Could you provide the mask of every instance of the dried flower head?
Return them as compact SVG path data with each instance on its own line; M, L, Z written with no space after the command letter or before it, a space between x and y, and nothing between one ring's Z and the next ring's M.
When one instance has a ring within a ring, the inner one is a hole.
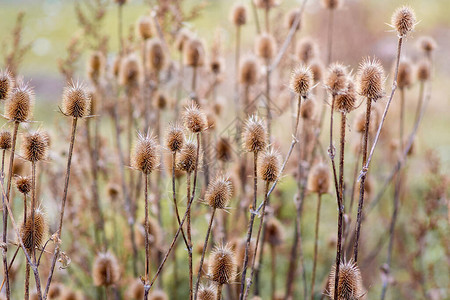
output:
M137 56L132 53L121 59L119 71L120 82L123 86L128 87L137 87L141 80L142 73L142 68L141 63Z
M136 279L129 285L128 286L126 293L126 299L133 300L140 300L144 298L144 287L141 280L140 279Z
M22 145L22 149L24 158L29 161L34 162L42 160L46 158L48 150L48 143L47 136L41 132L37 132L33 133L27 133L24 137Z
M5 100L9 97L12 90L14 86L14 79L10 72L7 70L4 70L0 71L0 100Z
M148 240L149 244L152 249L159 249L162 237L161 234L161 229L158 223L155 219L150 217L148 220L147 229L149 235L148 236ZM136 242L139 247L144 247L145 245L145 220L143 220L135 227ZM150 251L152 251L151 248Z
M178 169L179 169L188 173L192 173L194 171L197 160L197 145L191 141L186 141L185 144L181 150L180 155L178 158L177 165Z
M316 59L313 59L310 63L309 67L313 75L314 84L315 83L317 83L321 81L323 77L324 67L320 60Z
M240 64L239 71L239 82L244 85L250 86L255 84L257 82L258 76L258 67L256 59L252 56L250 56L243 59Z
M333 96L337 95L345 91L347 87L347 77L348 75L347 68L343 65L339 63L333 63L329 68L326 80L326 86L330 91Z
M256 37L255 50L256 55L265 60L269 60L273 58L275 56L277 49L277 45L273 35L272 35L268 33L263 33L261 34Z
M231 142L229 138L224 137L220 137L216 144L216 158L219 160L223 162L227 162L231 160L232 156L232 151Z
M184 56L184 63L188 66L194 67L198 67L203 65L205 61L205 54L204 45L202 41L200 39L196 38L192 38L188 40L187 40L186 44L183 46Z
M11 133L8 131L1 131L0 134L0 149L3 150L7 150L11 148L12 144L12 140Z
M356 118L355 119L354 127L355 127L356 132L361 133L363 133L365 130L365 124L366 120L365 111L360 111L362 112L358 113Z
M272 246L277 246L282 244L284 239L284 230L281 224L278 220L274 218L271 218L267 221L266 226L266 232L265 239L268 244Z
M183 119L185 127L194 133L198 133L203 131L206 130L207 126L207 121L206 116L202 110L193 102L192 102L190 106L186 107L186 109L183 114Z
M114 0L116 4L119 4L117 5L121 6L127 3L129 1L127 0Z
M5 105L5 117L9 120L17 122L26 122L31 118L32 114L32 110L34 102L34 94L33 90L26 85L21 82L12 90L10 97L6 100Z
M278 151L271 149L261 154L258 165L258 169L259 177L263 180L269 182L274 182L278 178L280 170L281 164L281 157Z
M29 176L24 176L26 177L20 176L18 176L15 181L16 186L20 193L27 195L31 190L32 188L32 178Z
M318 56L318 48L317 44L313 39L309 37L305 37L300 40L299 43L296 48L296 55L299 60L305 64L308 64L310 61Z
M338 111L345 113L348 113L355 109L355 104L357 99L356 92L354 86L353 80L354 79L350 78L346 81L348 81L347 88L343 93L339 94L334 98L335 104L335 110Z
M152 292L151 293L149 296L149 300L168 300L168 298L165 292L161 290L156 290Z
M361 272L358 267L354 262L350 260L349 262L341 262L339 270L338 291L338 300L358 300L364 298L365 292L362 282ZM329 278L328 292L332 299L334 299L335 279L335 266L333 266Z
M426 54L428 55L432 53L436 48L437 46L436 42L432 37L428 36L423 36L419 38L417 44L418 48Z
M216 288L212 285L206 285L208 286L202 285L199 287L198 294L198 299L201 300L216 300L217 298L217 288Z
M61 299L62 300L81 300L83 299L82 296L79 295L81 294L71 289L67 288L66 288L62 294Z
M147 175L151 173L158 165L159 160L157 139L153 136L148 134L146 135L138 134L138 140L137 140L132 158L132 166Z
M321 2L323 6L327 9L336 9L340 7L342 3L342 0L322 0Z
M180 152L183 146L185 137L184 134L182 127L177 124L172 124L174 125L170 125L167 131L166 140L166 145L168 149L172 152Z
M236 26L241 26L246 24L247 20L247 10L245 6L241 4L235 4L232 9L230 18L232 23Z
M184 47L187 43L192 37L192 33L186 28L183 28L179 30L176 36L175 43L175 47L179 52L183 52Z
M97 83L102 76L105 68L105 58L103 53L99 51L97 51L92 53L90 57L89 57L87 70L88 76L93 82Z
M243 148L248 152L252 152L257 153L266 149L267 143L267 136L265 127L263 121L255 115L246 120L244 127L242 135L243 144Z
M410 60L408 59L402 59L399 64L398 69L397 84L400 89L406 88L410 87L413 81L413 66Z
M211 276L211 280L215 282L220 285L232 283L236 275L237 266L234 252L228 244L224 245L216 246L211 254L210 260L209 272Z
M146 40L152 37L153 33L152 22L152 20L150 16L142 16L138 19L137 23L136 28L139 35L143 40Z
M269 9L278 6L280 1L278 0L253 0L255 5L259 8L265 9Z
M416 17L414 11L411 7L407 6L403 6L401 7L396 9L392 16L391 22L392 24L391 26L396 30L400 38L401 37L405 37L409 32L413 31L416 24Z
M33 231L33 225L32 218L28 217L25 222L23 222L20 228L20 235L25 248L29 251L34 248L41 247L44 241L45 236L47 229L47 225L45 216L44 212L40 209L36 209L34 215L34 234Z
M293 9L287 13L285 21L285 25L288 30L293 26L295 21L300 14L300 10L298 9ZM300 30L302 21L301 16L300 15L300 20L298 24L295 29L296 31Z
M380 63L377 59L369 60L371 59L367 58L362 61L359 67L357 76L359 85L358 89L358 93L363 96L376 101L384 96L384 72L383 68Z
M146 63L149 70L157 72L161 71L164 67L166 62L166 55L161 42L159 38L153 38L146 41Z
M52 283L49 289L48 296L50 300L58 299L60 298L57 298L61 296L63 292L63 288L62 284L55 282L56 283Z
M313 85L313 75L310 69L310 68L305 65L300 65L299 67L295 68L291 75L290 82L290 88L296 93L302 96L303 97L307 97L310 90Z
M93 266L92 274L95 287L96 286L109 286L117 283L120 277L120 268L116 258L110 251L103 253L99 253L96 257Z
M419 81L426 81L430 79L431 73L431 67L429 61L423 59L418 63L417 68L417 77ZM0 136L0 142L1 140L1 134ZM1 150L1 146L0 148Z
M84 85L78 82L74 83L72 82L64 89L62 103L62 111L65 115L74 117L75 118L81 118L85 117L89 114L91 106L91 99L89 94L87 90Z
M114 59L112 68L112 72L115 78L118 78L120 74L120 70L122 62L122 59L120 55L117 55Z
M330 176L328 166L322 163L317 163L319 164L314 165L311 171L311 175L308 179L308 189L312 192L323 194L327 193L329 188L330 182Z
M231 182L227 177L219 176L209 183L209 184L205 194L205 200L211 208L218 209L225 209L231 197L232 193L232 187Z

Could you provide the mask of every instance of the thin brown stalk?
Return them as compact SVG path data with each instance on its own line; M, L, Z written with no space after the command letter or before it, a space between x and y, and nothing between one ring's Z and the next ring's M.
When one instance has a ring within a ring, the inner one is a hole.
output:
M6 252L7 246L4 247L5 251L2 251L2 256L4 271L4 282L6 282L6 296L8 300L10 299L10 290L9 271ZM2 241L6 246L6 234L5 234L7 223L7 211L5 202L5 198L2 193L2 205L3 225L4 231L2 235ZM3 150L2 153L1 177L2 186L4 182L4 177L5 156L6 150ZM25 212L24 213L26 217L26 206L25 208ZM26 199L25 201L25 206L26 204ZM25 217L24 220L26 219ZM2 286L3 288L3 283ZM1 292L1 287L0 290Z
M186 211L187 215L187 235L188 247L189 269L189 299L191 299L192 300L193 296L193 268L192 247L191 225L191 208L188 204ZM188 172L186 181L187 191L187 200L189 204L191 197L190 198L191 191L190 193L191 185L191 173L189 173Z
M124 51L123 42L123 20L122 13L123 5L118 4L118 31L119 47L119 51L120 55L123 55L123 49Z
M193 95L195 99L197 99L196 94L197 77L197 66L193 66L192 81L191 85L191 89L192 95ZM196 102L198 101L196 100L195 100Z
M271 261L271 299L273 300L275 299L276 285L276 249L275 245L270 245Z
M217 298L215 299L220 300L222 299L222 291L223 285L221 284L219 284L217 288L217 294L216 296Z
M256 30L257 34L260 34L261 32L259 20L256 6L254 2L255 1L250 1L251 3L253 13L255 22Z
M148 174L144 174L144 179L145 185L144 189L145 201L145 221L144 227L145 225L145 253L146 257L145 262L145 282L144 286L147 286L148 280L149 280L150 262L149 237L149 230L148 225L149 227L148 213L149 209L148 204L148 194L149 176ZM148 295L148 291L149 290L145 289L145 295L144 299L147 300Z
M315 299L314 298L314 290L316 271L318 252L318 240L319 228L320 218L321 198L322 194L318 192L318 198L316 216L315 228L314 249L313 268L312 273L311 294L311 300Z
M175 120L177 120L179 115L179 103L181 99L182 81L184 75L184 71L183 56L182 52L180 50L179 63L179 71L176 90L176 94L175 113Z
M266 92L266 104L267 124L267 132L269 144L271 141L271 126L272 120L271 103L270 90L271 92L270 77L271 73L269 70L270 61L268 58L266 61Z
M25 282L25 286L24 297L25 300L29 300L29 294L30 276L30 266L28 262L26 262Z
M329 65L331 63L332 59L332 49L333 37L333 33L334 13L334 9L329 9L328 21L327 40L327 65Z
M176 152L173 152L172 157L172 189L173 201L175 210L176 218L179 227L181 223L179 213L177 201L176 196L176 180L175 176L176 160ZM181 228L181 231L186 247L189 248L189 244L185 235L183 228Z
M266 32L269 33L270 33L269 15L270 9L271 8L267 7L265 9L265 22Z

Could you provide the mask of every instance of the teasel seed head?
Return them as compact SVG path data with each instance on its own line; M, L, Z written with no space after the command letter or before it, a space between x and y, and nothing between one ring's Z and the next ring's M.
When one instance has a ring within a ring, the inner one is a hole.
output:
M194 171L197 159L197 146L194 142L190 141L186 141L182 149L178 158L177 165L178 169L179 169L188 173L192 173Z
M396 30L399 36L400 37L404 37L409 33L414 30L414 28L416 24L416 18L414 10L411 7L407 6L403 6L401 7L396 9L392 16L391 22L391 26Z
M224 137L220 137L216 144L216 157L219 161L226 162L230 161L232 158L232 153L231 142L229 138Z
M90 112L91 104L91 99L90 95L87 90L82 83L77 82L77 83L72 82L64 89L62 103L62 111L66 116L70 116L76 118L82 118L88 116Z
M296 55L299 60L305 64L308 64L311 60L316 58L318 55L318 47L315 41L309 37L304 37L306 38L302 38L296 48Z
M192 33L186 28L183 28L179 30L176 36L175 43L175 47L179 52L183 52L184 48L187 43L192 37Z
M255 51L256 55L265 60L269 60L273 58L275 56L277 49L277 47L276 42L272 34L267 33L263 33L259 35L258 35L256 40L255 47Z
M289 30L293 25L298 15L299 17L300 13L300 10L298 9L293 9L287 13L285 23L286 29L288 29ZM302 21L301 17L300 16L300 21L295 29L296 31L300 30Z
M437 46L436 42L432 37L428 36L423 36L419 38L417 44L418 48L426 54L428 55L432 53L436 48Z
M231 14L231 18L230 18L232 22L235 26L242 26L246 24L247 20L247 10L245 6L241 4L235 4L232 9Z
M161 42L158 38L153 38L146 41L146 60L147 66L149 70L157 72L161 71L164 67L166 62L166 55Z
M211 280L215 282L220 285L232 283L236 275L237 267L235 256L234 252L228 244L224 245L216 246L211 254L210 261L209 271L211 278Z
M12 137L10 132L8 131L1 131L0 134L0 149L3 150L7 150L11 148L12 144Z
M408 59L402 59L399 64L398 70L397 83L397 84L400 89L404 88L408 88L412 85L413 79L413 66L410 60Z
M141 80L142 73L142 68L141 63L137 56L132 53L122 58L120 63L119 74L119 80L122 85L126 87L137 87Z
M291 75L290 84L290 88L296 93L302 96L303 97L307 97L311 88L312 88L313 84L313 75L310 69L310 68L305 65L300 65L299 67L295 68Z
M34 94L33 90L23 83L21 81L11 92L10 97L6 100L5 105L5 115L6 119L17 122L25 122L29 120L32 116L32 110L34 103Z
M378 59L373 59L367 58L362 61L359 67L357 76L359 85L358 89L358 93L362 96L366 97L372 100L376 101L384 96L384 86L383 88L385 78L384 75L384 71Z
M198 294L198 299L201 300L216 300L217 298L217 288L216 288L212 285L206 285L208 286L202 285L199 287Z
M125 299L134 300L140 300L144 298L144 287L141 280L140 279L136 279L129 285L128 286L126 294L127 298Z
M211 208L218 209L225 209L231 197L232 193L232 186L231 182L227 177L219 176L209 183L205 196L205 200Z
M240 64L239 71L239 82L244 85L248 86L252 86L253 85L257 82L259 73L258 70L258 64L256 60L253 56L250 56L243 59Z
M322 5L327 9L335 9L339 8L342 4L342 0L322 0Z
M47 135L40 132L36 132L34 133L29 133L25 135L23 141L22 145L23 157L27 160L33 162L39 161L45 159L47 155L48 149L48 144Z
M19 192L25 195L26 195L31 191L32 187L32 178L29 176L18 176L15 181L17 189L19 190Z
M337 95L334 100L335 102L335 110L340 112L347 113L348 113L355 109L355 105L357 98L354 85L353 80L352 78L348 78L347 83L348 81L347 88L343 93Z
M264 9L269 9L278 6L280 1L278 0L253 0L255 5L259 8Z
M314 83L317 83L321 81L323 77L324 67L320 60L316 59L313 59L310 63L309 67L313 75L313 79Z
M279 152L271 148L271 149L262 153L260 157L258 165L258 169L259 177L263 180L269 182L274 182L278 178L281 166L281 157Z
M282 244L284 239L284 230L280 222L275 218L271 218L267 221L266 226L266 233L265 238L267 243L272 246L278 246Z
M203 42L200 39L196 38L190 38L183 47L184 57L184 62L187 66L194 67L198 67L204 65L205 59L205 51Z
M165 292L161 290L156 290L152 292L151 293L149 296L149 300L168 300L168 298Z
M50 300L58 299L60 298L57 298L61 296L63 292L63 288L62 284L55 282L53 282L49 289L48 296Z
M257 153L261 151L264 151L267 145L267 135L265 127L263 121L255 115L246 120L243 130L242 137L243 143L243 147L245 151L250 152Z
M114 59L112 68L112 72L115 78L118 78L121 72L120 71L122 60L121 56L119 55L117 55Z
M81 300L83 299L82 296L79 295L81 294L71 289L67 288L63 291L62 295L61 300Z
M207 129L207 121L206 116L202 110L193 102L192 102L190 106L186 107L186 109L183 114L183 120L185 127L193 133L199 133Z
M34 219L34 234L32 234L33 226L32 217L27 218L26 222L23 222L20 228L20 235L23 243L26 249L30 251L34 248L38 247L38 248L42 246L47 230L47 226L46 217L44 213L41 209L36 209ZM31 243L33 238L33 244Z
M95 259L92 272L93 280L95 286L104 286L106 287L114 284L118 282L120 278L120 268L118 262L116 258L112 253L108 251L108 252L98 254Z
M164 110L168 105L169 100L168 99L166 94L161 91L159 91L156 96L156 107L161 110Z
M150 217L149 216L147 229L149 234L148 239L151 249L159 249L161 242L162 237L161 234L161 229L158 223L154 218ZM143 220L136 226L135 230L136 236L136 242L139 247L145 247L145 220Z
M9 97L14 86L14 79L10 72L7 70L3 70L1 71L0 72L0 100L5 100Z
M180 152L182 148L184 143L185 137L182 127L177 124L172 124L174 125L170 125L167 131L166 140L166 145L168 149L172 152Z
M326 80L326 86L330 91L333 96L337 95L345 91L347 87L347 77L348 75L347 68L343 65L339 63L333 63L329 68Z
M127 3L129 1L127 0L114 0L116 4L119 4L117 5L121 6Z
M365 111L361 111L361 112L357 114L354 125L356 132L361 133L363 133L365 130L365 124L366 120Z
M158 145L157 141L155 137L149 134L145 135L145 136L139 133L132 158L132 166L147 175L157 168L159 161L158 149Z
M105 67L105 58L103 53L99 51L96 51L91 54L88 61L88 65L87 69L88 77L93 81L91 82L97 83L103 75Z
M138 19L136 27L138 33L141 38L141 39L145 40L150 39L153 35L152 20L150 16L142 16Z
M431 73L431 68L430 64L427 60L423 59L418 63L417 68L417 77L419 81L426 81L430 79ZM0 142L1 140L1 134L0 136ZM1 145L1 141L0 144Z
M365 291L363 286L362 281L361 273L357 265L351 260L348 262L341 262L339 270L338 291L338 300L357 300L362 299L365 295ZM334 299L335 279L335 266L333 266L329 276L328 292L332 299Z
M317 163L319 164L314 165L311 171L311 173L308 179L308 190L315 193L324 194L328 192L330 183L330 177L329 170L326 164L322 163Z
M311 98L307 98L302 104L300 114L302 118L306 120L310 120L313 119L315 112L315 101Z

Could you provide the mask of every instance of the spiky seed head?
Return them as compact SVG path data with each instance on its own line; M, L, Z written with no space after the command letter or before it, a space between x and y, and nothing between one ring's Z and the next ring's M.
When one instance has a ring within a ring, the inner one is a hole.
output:
M200 39L196 38L190 38L186 43L183 50L184 54L184 62L187 66L194 67L198 67L204 65L205 59L205 51L203 42Z
M8 131L1 131L0 134L0 149L3 150L7 150L11 148L12 144L12 137L10 132Z
M211 254L210 260L209 271L211 280L215 282L220 285L232 283L236 275L237 267L235 256L234 252L228 244L224 245L216 246Z
M31 191L32 187L32 180L30 176L18 176L15 181L17 189L19 190L19 192L26 195Z
M93 82L97 83L102 76L105 68L105 59L104 54L100 51L95 51L89 57L87 70L88 76Z
M409 88L411 85L413 81L413 66L410 60L408 59L402 59L399 64L398 70L397 83L397 84L400 89L405 88Z
M158 38L153 38L146 41L146 60L147 66L149 70L157 72L161 71L164 67L166 62L166 55L161 42Z
M267 136L265 127L263 121L255 115L246 120L244 127L242 135L243 145L244 150L248 152L252 152L257 153L266 149L267 143Z
M321 81L323 77L324 67L320 60L316 59L313 59L310 63L309 67L313 75L314 84L315 83L317 83Z
M277 45L273 35L272 35L268 33L263 33L261 34L256 37L255 50L256 55L265 60L269 60L273 58L275 56L277 49Z
M245 257L246 247L247 242L246 238L240 238L242 239L238 239L234 240L235 245L233 246L233 250L235 251L237 258L238 269L240 270L243 266ZM256 244L253 238L250 242L248 253L248 261L251 262L253 261Z
M155 248L159 248L160 246L161 240L162 238L161 233L161 229L158 223L155 219L150 217L148 220L147 228L148 234L149 232L148 240L150 247ZM145 220L143 220L135 227L136 239L137 245L140 246L144 247L145 245Z
M112 72L115 78L118 78L121 73L120 70L122 62L122 59L120 55L117 55L114 59L113 63Z
M354 127L355 127L356 132L361 133L363 133L365 130L365 124L366 120L365 111L360 111L362 112L358 113L356 118L355 119Z
M119 4L117 5L121 6L127 3L129 1L127 0L114 0L116 4Z
M0 71L0 100L5 100L9 97L12 90L14 86L14 79L10 72L7 70L4 70Z
M25 122L29 120L32 116L32 110L34 103L34 93L32 89L23 83L19 83L11 92L10 97L6 100L5 105L5 117L9 120L17 122Z
M212 285L202 285L199 287L198 294L198 299L201 300L216 300L217 298L217 288Z
M193 102L185 109L185 110L183 114L183 119L185 127L189 130L194 133L198 133L203 131L206 130L207 126L207 121L206 116L202 110Z
M75 118L82 118L88 116L90 112L91 104L91 98L89 93L82 83L74 83L72 82L64 89L62 103L62 111L65 115L74 117Z
M269 9L278 6L280 2L279 0L253 0L255 5L259 8L264 9Z
M120 268L118 262L116 258L112 253L108 251L108 252L98 254L95 259L92 272L93 280L95 286L104 286L106 287L114 284L118 282L120 278Z
M230 161L232 157L232 153L231 142L228 137L220 137L216 144L216 158L222 162L226 162Z
M132 53L121 59L119 71L120 71L119 76L120 82L123 86L128 87L134 87L138 86L141 80L142 73L142 66L140 61L136 55Z
M247 10L245 6L241 4L235 4L232 9L230 18L232 23L236 26L242 26L246 24L247 20Z
M67 288L63 291L62 295L61 300L81 300L83 299L82 296L79 295L81 294L71 289Z
M278 178L281 166L281 158L280 153L272 148L269 150L262 153L260 157L258 165L258 169L259 177L263 180L269 182L274 182Z
M417 45L419 49L420 50L427 54L429 54L433 52L436 48L437 46L436 42L432 37L428 36L423 36L418 39Z
M193 172L194 171L197 159L197 145L191 141L186 141L182 149L178 158L177 167L181 170L187 172L188 174Z
M175 47L179 52L183 52L184 48L184 47L187 43L192 37L192 33L186 28L182 28L177 34L176 36L175 43Z
M281 224L277 219L273 218L272 218L267 221L266 226L266 236L265 234L266 242L270 244L268 245L274 246L278 246L282 244L284 239L284 230Z
M313 75L310 69L310 68L305 65L300 65L300 66L294 69L291 75L290 84L290 88L296 93L302 96L303 97L307 97L308 94L310 90L313 85Z
M144 298L144 287L141 280L140 279L136 279L129 285L126 293L127 299L132 300L140 300Z
M25 248L29 251L37 247L41 247L44 241L47 229L47 225L46 218L44 212L40 209L36 209L34 217L34 234L33 231L33 224L32 219L30 211L25 222L23 222L20 228L20 235Z
M358 93L363 96L376 101L384 96L384 86L383 88L385 78L384 75L384 71L378 59L365 58L359 66L358 73L358 82L359 86L358 89Z
M315 111L315 101L312 99L305 99L307 100L302 103L300 114L302 118L306 120L310 120L313 119Z
M132 158L132 166L147 175L151 173L158 165L159 160L158 149L158 145L155 137L149 134L145 135L139 134L137 140Z
M54 284L53 282L49 289L48 296L50 300L56 299L60 299L57 297L60 297L62 295L63 291L63 286L59 283L55 282Z
M431 73L431 68L430 63L426 60L423 59L418 63L417 68L417 77L419 81L426 81L430 79ZM1 140L1 133L0 135L0 142Z
M211 208L218 209L225 209L231 197L232 193L232 186L231 182L227 177L219 176L209 183L207 190L206 189L205 199Z
M354 79L350 78L346 81L348 81L347 88L343 93L337 95L334 100L335 102L335 110L340 112L347 113L348 113L355 109L355 105L357 98L353 80Z
M342 3L342 0L322 0L321 2L323 6L327 9L336 9L340 7Z
M296 55L299 60L305 64L308 64L310 61L318 56L318 48L317 44L313 39L309 37L304 37L306 38L302 38L296 48Z
M27 133L24 137L22 145L23 157L27 160L33 162L39 161L45 159L47 155L48 149L48 143L47 136L41 132L36 132L32 133Z
M300 10L298 9L293 9L287 13L285 21L285 25L288 30L293 26L296 19L300 14ZM300 16L300 21L296 27L295 29L296 31L300 30L302 21L301 17Z
M414 10L411 7L407 6L403 6L398 8L394 11L391 21L392 25L390 26L394 27L400 37L404 37L409 33L414 30L414 28L416 24L416 18Z
M165 292L161 290L154 290L149 296L149 300L168 300L168 298Z
M341 262L339 270L338 291L338 300L357 300L362 299L365 295L365 291L363 286L361 273L357 265L351 260L348 262ZM335 277L335 266L333 266L329 276L328 292L332 299L334 299Z
M146 40L152 37L153 35L152 20L150 16L141 16L138 20L136 26L137 31L141 39Z
M329 68L326 80L326 85L327 87L334 96L345 91L347 87L347 77L348 75L347 68L343 65L339 63L333 63Z
M322 163L318 163L312 168L310 176L308 180L308 189L312 192L318 193L320 194L324 194L328 192L330 183L330 177L329 170L326 164Z
M255 84L257 81L259 72L258 71L258 65L256 59L252 56L250 56L243 59L240 64L239 73L239 82L244 85L250 86Z
M164 110L166 108L169 101L166 94L164 92L160 91L159 91L156 96L156 107L161 110Z
M167 131L166 138L166 145L168 149L172 152L177 152L181 151L182 148L184 143L185 138L184 133L182 127L177 124L172 124L174 125L170 125Z

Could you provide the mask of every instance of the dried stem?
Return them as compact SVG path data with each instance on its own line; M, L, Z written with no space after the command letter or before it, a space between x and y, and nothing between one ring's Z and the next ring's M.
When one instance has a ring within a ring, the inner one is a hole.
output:
M271 299L275 299L276 285L276 252L275 245L270 245L271 259Z
M187 235L188 247L189 269L189 285L190 289L189 290L189 299L193 299L193 268L192 247L191 226L191 207L188 205L186 210L187 216ZM190 196L191 192L190 193L191 183L191 172L187 173L186 185L187 189L187 200L188 204L191 198Z
M332 59L332 49L333 37L333 33L334 13L334 9L329 9L328 25L327 36L327 65L329 65L331 63Z
M149 236L149 226L148 213L149 209L148 204L148 194L149 176L148 174L144 174L144 181L145 185L144 189L145 201L145 225L144 223L145 229L145 253L146 257L145 262L145 282L144 286L148 284L149 277L150 263ZM145 300L148 298L144 297ZM146 295L148 294L147 292Z
M311 294L311 300L315 299L314 298L314 291L315 279L317 262L318 250L318 240L319 228L320 218L321 198L322 194L318 192L318 198L316 215L315 230L314 249L313 268L312 273Z
M251 3L253 13L255 22L256 30L257 34L260 34L261 32L259 20L257 11L256 6L254 2L255 1L250 1Z
M6 280L6 296L8 300L10 299L10 290L9 271L7 259L7 253L6 248L7 250L6 237L6 232L5 234L7 223L7 211L5 202L5 198L2 193L2 208L3 222L3 226L4 230L2 236L2 242L3 242L5 246L4 251L2 251L3 269L4 274L3 279L4 277L4 283ZM5 174L4 175L5 157L6 150L3 150L2 153L1 177L1 179L2 185L3 187ZM25 212L24 213L26 217L26 206L25 208ZM26 218L23 219L26 220ZM3 288L3 283L2 286Z
M217 290L217 294L216 296L217 298L215 299L220 300L222 299L222 290L223 286L222 284L218 284Z
M181 222L180 219L178 207L176 196L176 180L175 176L176 162L176 152L173 152L172 157L172 189L173 199L176 216L176 218L178 226L180 226ZM189 248L189 244L185 235L183 228L181 228L181 231L186 247Z

